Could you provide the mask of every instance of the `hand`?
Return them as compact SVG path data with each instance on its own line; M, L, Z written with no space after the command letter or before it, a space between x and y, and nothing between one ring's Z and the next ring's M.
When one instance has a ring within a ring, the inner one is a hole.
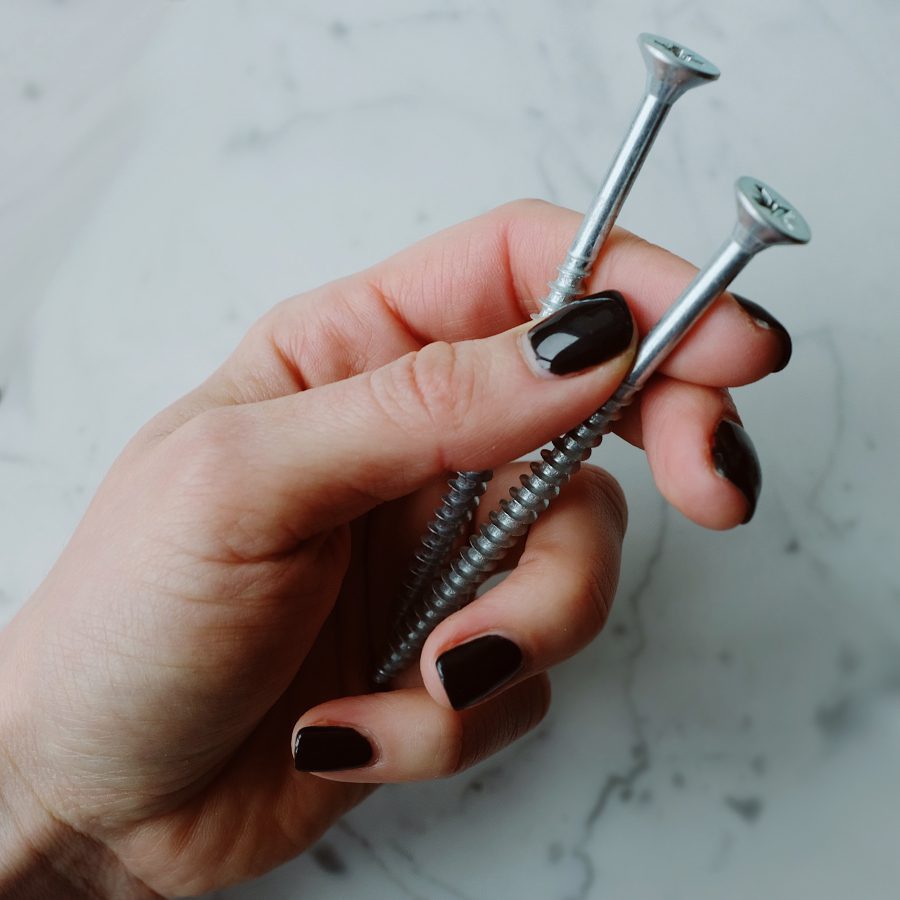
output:
M546 280L578 223L575 213L528 201L508 206L432 238L377 267L283 303L256 324L231 358L203 385L151 421L130 443L107 477L67 548L39 590L0 637L0 720L9 772L0 789L34 852L75 845L105 874L91 882L167 894L198 893L257 875L303 850L379 782L439 777L460 770L518 737L541 720L550 698L546 669L586 645L601 629L615 590L626 511L621 492L608 474L587 466L528 535L517 569L500 585L438 627L426 643L419 668L388 693L368 694L367 678L387 635L393 594L449 470L498 468L488 511L523 467L504 464L566 430L600 406L629 368L639 331L644 333L695 272L690 265L624 232L615 232L591 281L593 290L613 286L626 296L631 312L609 300L583 370L564 378L540 373L521 342ZM739 425L726 388L758 379L787 361L788 335L761 310L725 297L668 362L619 427L625 438L645 447L658 487L685 515L710 528L731 527L752 515L760 480L752 447ZM320 774L295 771L289 752L299 732L297 764Z

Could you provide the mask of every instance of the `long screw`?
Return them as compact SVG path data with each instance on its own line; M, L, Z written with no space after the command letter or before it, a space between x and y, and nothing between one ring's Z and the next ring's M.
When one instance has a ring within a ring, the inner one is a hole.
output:
M435 581L430 597L408 612L386 658L380 664L374 677L376 684L386 684L416 658L429 634L439 623L472 600L479 585L483 583L514 544L546 508L599 443L647 380L756 253L775 244L804 244L810 240L810 229L800 213L781 195L761 181L744 176L736 182L738 217L732 233L708 265L702 269L640 344L632 369L609 400L589 418L553 442L553 449L542 451L543 462L532 464L531 471L490 516L490 520L475 534L440 580Z
M477 471L460 471L448 484L448 488L419 542L419 547L409 567L406 580L398 596L397 608L400 613L411 608L430 588L435 579L445 565L454 546L473 517L481 496L493 474L491 470Z
M717 80L721 71L698 54L664 37L644 33L639 36L638 41L647 69L645 92L637 112L601 186L582 222L555 280L549 284L550 291L541 303L541 316L554 312L565 303L579 295L604 242L607 238L660 129L675 101L689 89Z
M549 292L542 301L537 318L548 315L579 294L669 111L677 99L689 89L715 80L721 75L717 67L696 53L664 37L645 33L637 37L647 70L645 92L634 118L599 190L589 208L558 272L556 280L548 284ZM472 518L492 473L486 470L458 472L426 528L397 601L397 609L400 616L421 598L447 563L450 551Z

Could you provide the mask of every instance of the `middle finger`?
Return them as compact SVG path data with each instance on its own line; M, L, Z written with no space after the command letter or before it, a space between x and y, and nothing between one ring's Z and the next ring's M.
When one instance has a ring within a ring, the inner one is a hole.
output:
M627 520L625 501L617 482L604 471L587 465L572 480L548 514L540 518L529 531L518 565L504 581L440 624L429 637L421 653L420 668L425 687L437 702L459 709L467 708L573 655L593 639L605 623L618 583L621 547Z

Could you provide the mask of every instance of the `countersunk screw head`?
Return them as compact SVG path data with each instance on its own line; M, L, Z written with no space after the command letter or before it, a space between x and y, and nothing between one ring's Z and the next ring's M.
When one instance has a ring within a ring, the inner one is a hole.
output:
M805 244L811 239L811 230L804 218L791 203L774 189L759 179L744 175L736 181L735 187L738 212L738 221L735 238L745 246L755 252L765 246L780 244Z
M699 54L680 44L667 38L647 33L641 33L637 39L648 69L647 93L668 104L674 103L683 93L692 88L717 79L720 75L720 69Z

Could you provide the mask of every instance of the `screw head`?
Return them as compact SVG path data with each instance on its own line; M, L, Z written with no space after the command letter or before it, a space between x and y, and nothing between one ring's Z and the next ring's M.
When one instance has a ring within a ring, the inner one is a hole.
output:
M792 204L774 189L759 179L744 175L736 181L735 187L738 212L738 230L744 243L751 244L755 250L775 244L805 244L811 239L811 230L804 218Z
M647 92L665 102L671 104L686 91L692 88L719 79L720 71L716 66L696 52L670 39L649 33L641 33L637 39L648 69L648 81Z

